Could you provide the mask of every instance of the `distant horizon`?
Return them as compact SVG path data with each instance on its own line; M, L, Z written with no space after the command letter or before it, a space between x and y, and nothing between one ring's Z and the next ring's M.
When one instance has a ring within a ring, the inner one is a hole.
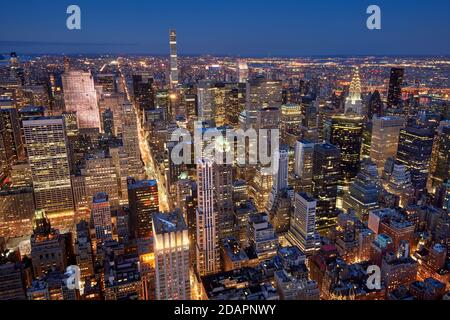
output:
M222 54L198 53L192 53L180 54L179 52L178 57L184 57L188 58L193 57L206 57L229 58L237 58L250 59L255 58L262 59L281 58L279 59L316 58L434 58L439 57L446 58L450 58L450 54L327 54L305 55L275 55L271 56L263 55L248 55ZM68 56L66 57L105 56L143 57L150 57L169 58L169 53L165 54L159 53L113 53L103 52L81 53L54 53L50 52L46 53L21 52L12 49L10 52L0 52L0 54L8 61L10 53L15 52L20 56L41 57L45 56L60 57Z
M312 1L308 0L289 0L265 1L263 5L255 0L197 0L193 2L174 0L170 2L129 0L125 3L105 0L76 0L81 12L81 30L68 30L66 23L68 6L74 4L67 0L58 1L44 0L37 1L23 0L5 2L2 6L4 14L0 22L0 29L4 31L0 39L0 51L14 50L18 52L68 54L169 55L169 29L177 29L178 53L186 55L205 55L255 57L365 56L450 56L450 44L447 33L450 28L450 2L446 0L415 1L399 0L395 1L383 0L348 0L344 2L333 0ZM381 30L371 30L367 27L368 7L374 4L380 7L381 15Z

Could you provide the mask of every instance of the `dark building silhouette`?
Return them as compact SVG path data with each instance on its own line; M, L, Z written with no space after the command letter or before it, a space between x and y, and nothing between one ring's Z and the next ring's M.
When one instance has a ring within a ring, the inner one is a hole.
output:
M404 75L404 69L402 68L392 68L391 71L389 88L388 97L388 107L392 108L393 107L397 107L401 104L402 92L402 87Z
M384 113L384 105L381 98L379 91L375 91L371 96L369 100L368 107L368 119L372 121L373 116L383 117Z

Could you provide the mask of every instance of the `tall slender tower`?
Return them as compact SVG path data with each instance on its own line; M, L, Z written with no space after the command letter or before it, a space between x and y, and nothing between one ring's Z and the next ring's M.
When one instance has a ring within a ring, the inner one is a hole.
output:
M176 30L172 29L171 31L170 29L170 85L171 89L175 88L178 85L179 81L178 66L177 45L177 41Z
M215 173L213 161L205 159L200 161L197 165L198 205L196 217L197 227L197 271L202 276L213 274L220 271L220 254L219 239L217 202L215 198Z

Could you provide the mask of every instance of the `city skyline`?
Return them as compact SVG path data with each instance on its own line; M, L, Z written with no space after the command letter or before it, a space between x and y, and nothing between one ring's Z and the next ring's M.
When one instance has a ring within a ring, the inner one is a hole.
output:
M426 18L430 9L401 8L381 0L383 23L365 24L366 13L355 19L355 1L311 3L301 2L289 8L278 5L229 1L227 8L217 2L172 3L112 4L99 13L106 1L82 2L67 9L76 17L66 23L77 52L25 55L17 43L8 42L0 64L0 300L179 301L173 315L266 315L280 313L279 301L450 300L450 57L413 55L426 36L430 52L449 46L437 40L446 21L435 19L444 11L433 8L434 20L426 20L435 35L412 28L406 37L400 23L417 15ZM185 55L196 42L206 51L228 46L241 53L270 48L278 52L304 50L313 39L321 44L308 49L345 48L357 56L268 57L221 55ZM103 41L98 50L115 47L108 34L114 34L121 51L120 37L130 32L144 43L154 43L159 55L136 55L120 53L86 54L86 41ZM62 36L49 19L29 34L39 43L39 32L47 31L46 38L58 42ZM317 16L329 17L331 9L335 17L354 17L336 23L334 31L311 22ZM8 9L25 11L9 34L21 41L22 19L30 18L23 4L9 4ZM383 52L390 43L391 56L357 55L373 46ZM311 31L299 47L295 27L305 23ZM396 46L412 40L408 57L394 55ZM192 301L226 301L218 307L193 307ZM40 8L55 17L61 3L48 7L43 0ZM303 20L293 18L299 8L316 12ZM395 11L396 31L388 31L382 43L377 40L390 25ZM153 20L138 20L149 13L168 13ZM347 26L357 22L364 31L346 32ZM229 28L222 29L222 17L226 17ZM158 47L158 37L164 35L164 46ZM233 34L234 44L228 43L227 33ZM135 14L133 21L126 21L127 13ZM274 27L269 33L260 21ZM214 20L216 29L203 24ZM159 23L158 28L148 28L148 23ZM166 27L165 18L177 23ZM118 21L108 21L111 12ZM199 26L203 37L196 37Z

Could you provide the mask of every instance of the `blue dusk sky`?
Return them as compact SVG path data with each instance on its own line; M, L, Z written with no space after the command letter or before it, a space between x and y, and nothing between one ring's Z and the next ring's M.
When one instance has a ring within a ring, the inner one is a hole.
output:
M124 0L120 1L112 0L3 0L1 5L2 13L0 21L0 52L37 53L59 53L168 54L168 28L177 28L179 53L183 55L200 54L247 56L299 56L322 55L450 55L450 1L446 0L280 0L192 0L188 1ZM81 7L81 30L70 31L66 27L66 9L71 3ZM382 18L382 30L367 30L366 21L369 16L366 12L368 6L374 4L381 8Z

